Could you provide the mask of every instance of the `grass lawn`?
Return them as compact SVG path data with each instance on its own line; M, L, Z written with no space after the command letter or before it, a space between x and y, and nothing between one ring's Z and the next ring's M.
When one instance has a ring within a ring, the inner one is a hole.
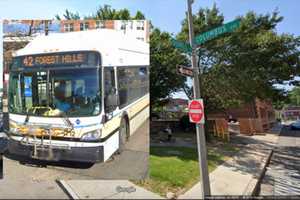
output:
M165 196L167 192L172 192L176 194L182 193L192 187L199 179L198 156L196 148L178 147L150 147L150 178L146 180L137 182L136 183L144 187L149 190L159 194ZM210 172L227 159L229 157L224 155L220 149L213 147L208 147L208 166ZM229 145L222 145L222 149L226 152L233 153L239 149L234 148Z

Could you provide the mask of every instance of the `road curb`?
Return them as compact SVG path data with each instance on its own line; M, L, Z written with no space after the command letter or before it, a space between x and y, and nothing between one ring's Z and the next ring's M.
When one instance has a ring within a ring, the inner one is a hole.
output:
M271 160L271 158L273 154L273 149L271 149L271 150L268 157L266 162L260 174L258 179L252 192L251 196L258 196L259 194L260 189L260 185L262 180L265 175L267 168L267 167L269 164Z
M267 168L268 165L270 164L271 158L273 154L275 146L274 146L270 153L264 166L262 171L256 184L251 195L252 196L258 196L260 191L260 186L263 178L264 178ZM281 133L283 129L286 125L282 125L278 131L278 135L277 142L279 137L279 136Z
M260 191L260 186L263 178L264 178L267 168L267 167L269 164L274 151L275 145L272 150L271 148L271 152L270 152L266 162L263 168L261 173L260 174L259 178L252 192L251 196L258 196ZM283 129L286 125L281 125L281 126L278 131L277 140L275 141L278 141L279 136L281 133Z
M71 199L80 199L79 197L73 190L68 183L65 182L67 181L61 180L56 180L56 182L59 186L70 198Z

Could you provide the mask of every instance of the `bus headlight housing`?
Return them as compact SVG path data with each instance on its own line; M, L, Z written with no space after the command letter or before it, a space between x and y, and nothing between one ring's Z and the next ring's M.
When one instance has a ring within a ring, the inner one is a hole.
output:
M14 134L21 135L20 130L19 132L19 128L15 127L11 127L10 126L9 131Z
M101 135L101 130L99 129L92 131L84 134L81 138L80 140L83 141L95 141L100 139Z

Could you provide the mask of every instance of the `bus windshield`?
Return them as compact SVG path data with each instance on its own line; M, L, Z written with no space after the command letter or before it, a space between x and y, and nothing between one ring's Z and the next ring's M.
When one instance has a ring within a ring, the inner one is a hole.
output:
M41 116L62 116L75 117L97 115L100 113L100 103L101 96L99 84L100 82L97 68L73 69L50 69L46 71L12 72L10 73L9 94L9 110L11 113Z

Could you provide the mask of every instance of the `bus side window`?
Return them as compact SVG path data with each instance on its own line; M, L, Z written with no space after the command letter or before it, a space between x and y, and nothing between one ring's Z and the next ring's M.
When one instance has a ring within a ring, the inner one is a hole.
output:
M104 81L105 89L104 87L105 99L108 95L112 94L116 94L115 76L114 72L114 68L110 67L112 68L105 68L104 71ZM111 112L115 110L117 108L115 107L109 107L105 105L105 112Z

